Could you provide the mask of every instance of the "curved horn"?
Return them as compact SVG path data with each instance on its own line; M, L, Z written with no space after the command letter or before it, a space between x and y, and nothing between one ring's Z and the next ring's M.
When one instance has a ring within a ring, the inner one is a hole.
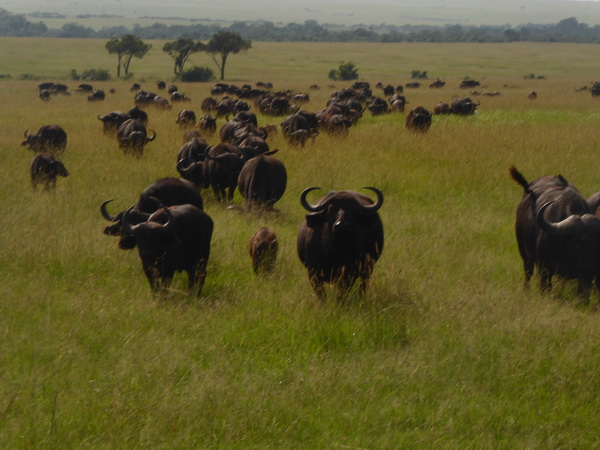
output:
M24 133L24 137L26 138L29 136L27 134L28 130L27 128Z
M131 226L131 225L128 220L128 216L130 212L135 206L135 205L130 206L125 212L122 217L122 223L123 233L126 234L130 234L134 233L137 226Z
M180 159L177 164L176 168L180 174L184 175L188 174L191 168L194 163L191 164L187 166L185 166L186 161L184 160L186 159Z
M562 236L568 235L578 230L581 224L581 217L577 215L572 215L561 221L556 223L548 222L544 216L545 210L556 201L551 201L544 204L538 211L536 215L536 221L541 230L553 235Z
M100 210L102 215L105 219L109 221L114 222L117 220L115 216L110 215L107 210L106 207L107 204L113 201L113 199L111 199L104 201L101 205Z
M372 205L368 206L362 206L362 210L366 212L373 213L374 213L380 209L383 204L384 198L384 197L381 191L376 188L372 187L364 187L361 189L367 189L372 191L376 193L377 197L377 201Z
M148 131L152 131L153 135L152 137L146 137L146 140L149 141L153 141L156 137L156 132L154 130L150 130Z
M302 192L300 198L300 202L301 204L307 211L312 212L319 212L323 210L325 206L323 205L317 207L309 204L306 199L307 194L312 191L315 190L322 189L319 187L309 187Z
M98 116L97 116L99 120L101 120L102 122L103 118L102 119L99 113Z

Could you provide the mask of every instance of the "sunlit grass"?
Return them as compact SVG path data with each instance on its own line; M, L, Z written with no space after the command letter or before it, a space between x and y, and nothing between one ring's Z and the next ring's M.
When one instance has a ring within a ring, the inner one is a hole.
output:
M367 112L345 140L321 134L303 149L289 147L279 133L269 141L288 170L288 189L272 214L241 214L217 204L205 190L206 211L216 223L204 295L198 300L186 294L186 276L178 274L166 299L153 299L136 251L118 250L115 239L102 234L101 202L112 197L111 212L129 207L148 184L159 177L176 176L176 156L183 139L175 123L178 106L167 112L148 111L157 139L148 145L142 159L125 158L114 140L103 135L97 115L134 106L129 82L96 83L118 91L104 102L89 104L81 94L39 102L34 80L1 82L0 171L2 214L0 218L0 337L0 441L3 447L338 447L596 447L599 334L596 293L589 308L576 303L573 283L566 283L549 296L522 290L522 270L514 236L514 213L523 191L507 174L513 163L530 179L559 172L588 196L600 188L596 162L600 138L598 102L573 89L594 79L593 59L581 60L580 46L574 46L565 64L582 68L577 76L526 82L524 61L498 79L483 71L471 53L472 75L485 75L485 90L502 91L499 97L476 96L480 109L474 117L434 117L432 129L422 136L405 130L403 113L372 118ZM387 240L367 295L361 299L354 290L343 303L331 295L322 305L311 290L307 275L296 255L296 233L305 213L297 200L307 186L320 186L323 191L377 186L386 195L381 214ZM249 64L245 78L237 67L251 56L235 55L230 69L241 82L272 81L278 88L305 91L317 73L338 63L320 54L321 44L269 46L282 74ZM72 174L49 193L30 189L28 166L32 155L20 145L24 131L52 123L63 125L70 137L63 161ZM258 278L253 275L246 242L263 224L274 228L281 244L277 268L272 275ZM431 107L456 95L471 95L456 88L461 77L447 77L447 88L406 90L409 106ZM409 47L403 58L422 58L422 68L441 67L433 47ZM144 86L153 91L154 80L170 71L149 58L135 63L148 70ZM210 84L186 84L181 87L193 101L185 107L197 110ZM333 90L324 79L305 109L322 108ZM371 65L369 81L393 80L389 66ZM284 55L301 50L307 69L304 79ZM111 57L89 47L84 67ZM443 58L463 58L463 46L444 46ZM481 53L507 58L504 47L481 46ZM279 124L283 118L259 116L259 122ZM532 88L540 94L534 102L526 98ZM543 69L556 63L547 54ZM71 62L63 53L61 64L70 68ZM407 77L395 69L399 83Z

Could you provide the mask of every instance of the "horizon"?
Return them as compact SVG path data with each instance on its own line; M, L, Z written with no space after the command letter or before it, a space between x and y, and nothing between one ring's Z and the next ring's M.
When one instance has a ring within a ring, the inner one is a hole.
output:
M154 0L106 0L101 3L89 0L0 0L0 7L16 14L47 13L58 13L74 19L78 15L113 15L133 19L150 18L167 20L171 18L219 21L254 21L263 20L276 23L302 22L315 19L319 24L360 25L442 25L446 24L481 25L508 25L515 27L529 23L555 23L573 16L580 22L590 25L600 25L600 2L586 0L506 0L500 4L494 1L458 0L449 4L441 0L402 1L376 0L365 9L363 2L358 0L306 0L300 7L295 1L283 0L265 0L257 7L244 0L229 0L226 5L219 1L207 0L200 6L193 0L172 0L167 10L162 2Z

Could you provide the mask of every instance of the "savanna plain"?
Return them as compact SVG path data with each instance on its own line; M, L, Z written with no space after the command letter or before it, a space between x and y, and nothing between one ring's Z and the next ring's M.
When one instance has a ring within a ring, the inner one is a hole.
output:
M192 101L168 111L148 110L149 126L158 135L139 159L122 155L114 138L104 136L97 115L133 107L132 82L156 92L156 79L171 80L172 61L155 40L151 54L131 63L132 79L92 83L95 87L116 90L104 102L88 103L84 95L56 96L44 103L37 97L37 80L18 80L22 73L68 84L73 92L78 83L68 79L71 69L105 68L115 72L116 58L104 50L105 41L0 39L0 74L11 74L0 82L0 349L0 447L9 448L590 448L599 446L600 333L597 292L589 305L579 303L572 282L558 283L551 295L540 295L536 282L526 292L514 232L515 213L523 189L510 179L508 169L513 163L530 180L546 174L561 174L588 196L600 189L600 101L575 89L597 80L600 46L526 43L497 45L254 43L249 52L230 56L225 81L239 85L270 80L276 89L308 92L312 101L302 107L312 112L323 107L332 92L351 83L327 80L327 73L345 60L356 63L362 81L406 84L413 69L447 81L443 89L405 89L409 107L433 105L468 93L457 88L464 76L480 80L482 93L498 91L501 95L472 97L481 103L474 117L434 116L430 131L419 136L404 128L405 112L373 117L367 112L343 139L321 134L303 148L291 148L279 133L268 139L289 172L287 191L272 213L240 213L216 202L210 190L204 191L205 209L215 223L205 288L200 300L186 293L186 277L179 273L166 297L152 297L136 251L120 251L115 238L102 234L105 224L98 207L108 198L112 212L133 205L141 191L157 178L176 175L176 157L184 134L174 122L179 109L199 110L213 83L176 84ZM342 302L332 294L319 303L296 253L295 240L305 212L299 202L300 193L310 185L327 191L377 186L386 197L380 212L385 231L385 246L364 298L354 292ZM30 152L20 145L25 130L33 131L45 124L60 124L70 136L63 160L70 173L53 192L33 191L29 179ZM280 240L278 264L272 275L255 277L246 246L251 235L264 224L274 229ZM195 55L189 64L212 65L207 55ZM282 122L283 118L259 116L259 125ZM530 90L538 91L538 99L528 100ZM233 203L243 204L238 192Z

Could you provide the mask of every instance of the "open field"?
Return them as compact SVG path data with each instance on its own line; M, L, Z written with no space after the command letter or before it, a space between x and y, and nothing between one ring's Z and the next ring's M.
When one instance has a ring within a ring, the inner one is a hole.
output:
M305 92L312 83L321 85L304 109L314 111L324 106L333 89L325 74L344 60L355 62L364 81L404 84L412 70L427 70L431 78L445 78L446 88L404 90L410 106L428 107L466 93L456 87L465 75L481 80L484 92L501 91L498 97L482 97L475 117L435 117L431 130L421 137L406 132L403 113L374 118L366 114L342 141L323 134L303 149L290 148L279 134L269 142L288 169L288 187L274 214L241 214L216 203L211 193L205 190L206 210L216 223L206 285L200 301L185 294L186 276L177 275L167 299L153 299L136 251L118 250L116 239L102 234L106 222L98 212L101 202L112 197L111 212L132 205L143 188L158 177L175 176L176 155L183 138L174 121L180 108L199 109L212 84L177 84L193 101L166 111L149 110L150 126L158 134L141 159L124 157L114 140L103 135L97 115L133 107L132 81L151 91L156 79L168 79L172 64L155 41L153 54L132 63L133 80L93 84L117 90L102 103L89 104L83 95L60 96L44 104L37 98L36 82L15 79L26 72L45 80L66 80L70 69L107 68L117 63L100 41L61 41L60 52L54 40L0 39L6 55L0 62L0 73L13 75L0 83L0 197L3 211L0 217L0 446L4 448L175 448L593 448L599 446L600 334L597 292L588 307L576 302L574 284L564 283L548 296L522 290L522 270L514 235L514 215L523 190L509 178L508 167L514 163L528 178L561 173L587 196L600 190L597 162L600 149L600 102L573 89L597 80L598 45L407 45L254 44L249 53L231 56L226 76L237 84L272 81L276 88ZM297 199L307 186L321 186L324 191L375 186L382 190L386 200L380 212L387 236L367 297L319 303L295 252L296 234L305 213ZM31 190L28 169L31 155L20 146L24 130L59 123L70 135L63 161L71 173L51 193ZM274 228L280 239L279 263L273 276L254 277L246 247L248 239L262 224ZM284 118L259 116L259 124L279 123ZM191 64L210 65L207 56L198 56ZM546 76L545 80L524 80L528 73ZM534 102L526 98L532 88L540 95Z

